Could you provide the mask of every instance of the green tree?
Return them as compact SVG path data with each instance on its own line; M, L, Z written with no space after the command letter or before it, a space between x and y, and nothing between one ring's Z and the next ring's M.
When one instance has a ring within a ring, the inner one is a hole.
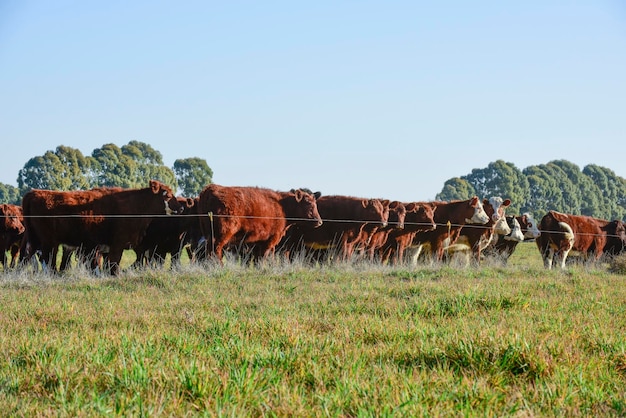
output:
M525 206L530 194L528 181L523 173L512 163L506 162L501 159L491 163L485 169L476 169L472 170L471 174L461 177L471 184L479 197L484 198L488 198L494 196L499 196L505 199L507 198L511 200L511 204L508 210L511 213L519 213Z
M436 195L436 199L441 201L462 200L468 199L472 197L477 194L474 188L466 179L457 177L453 177L445 182L444 186L441 192Z
M557 181L552 173L553 169L543 164L542 165L530 166L524 169L523 172L529 183L529 187L530 197L526 205L528 211L529 211L539 218L550 210L554 210L563 211L564 203L559 182Z
M4 203L21 205L21 196L20 192L18 188L14 186L2 183L0 183L0 203Z
M603 214L602 218L611 220L615 219L626 220L626 180L618 176L610 169L591 164L584 167L583 172L598 188L601 201L600 205Z
M162 154L148 144L138 141L130 141L128 144L121 147L122 154L129 157L136 163L133 175L137 182L145 184L151 179L155 179L167 184L176 189L176 177L173 171L164 165L163 161ZM145 185L140 186L145 188Z
M589 176L585 175L577 165L565 160L558 160L548 163L558 167L561 171L564 177L559 177L562 184L563 196L564 200L568 202L568 207L563 209L569 213L598 217L602 217L601 198L601 192L598 187Z
M93 150L92 155L95 161L95 166L93 179L95 182L92 187L117 187L132 188L145 187L144 182L140 182L136 177L137 169L135 160L127 155L123 154L121 148L114 144L110 143Z
M183 196L190 197L196 196L201 192L204 187L212 182L213 172L204 159L193 157L195 158L177 159L174 163L173 170L175 174L180 191Z
M22 195L32 188L63 190L76 190L86 188L89 184L89 180L85 174L93 162L90 158L86 158L79 150L64 146L58 146L55 151L47 151L44 155L31 158L18 173L18 187Z

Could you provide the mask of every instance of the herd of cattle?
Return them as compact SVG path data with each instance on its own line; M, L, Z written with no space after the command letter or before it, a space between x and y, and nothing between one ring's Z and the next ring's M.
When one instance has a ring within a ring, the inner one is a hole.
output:
M529 213L516 216L504 214L511 201L497 197L481 200L477 197L449 202L404 202L337 195L322 196L307 189L292 189L286 193L258 187L232 187L209 184L195 199L176 197L168 186L153 180L143 189L101 188L84 191L33 190L25 194L21 205L0 204L0 232L4 269L34 264L46 271L66 270L72 266L72 257L93 269L104 268L111 274L118 275L124 250L133 249L137 256L134 266L161 264L169 253L173 264L180 262L181 252L186 251L191 262L212 258L222 261L225 252L240 254L255 262L271 257L281 256L289 260L299 257L315 262L364 260L391 264L414 263L426 255L432 260L442 261L459 252L467 254L478 264L485 256L493 255L505 263L519 242L534 240L548 269L554 262L564 269L569 251L577 251L595 261L606 254L615 255L623 251L626 244L626 229L622 221L611 221L550 211L537 224ZM8 266L7 251L12 258ZM62 259L56 262L59 251Z

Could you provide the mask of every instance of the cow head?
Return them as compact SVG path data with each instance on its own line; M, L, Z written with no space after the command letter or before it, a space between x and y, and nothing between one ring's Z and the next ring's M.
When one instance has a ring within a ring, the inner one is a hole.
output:
M500 197L491 197L493 198L483 200L483 205L485 212L490 219L486 224L492 226L494 233L501 235L507 235L511 233L511 230L504 214L504 209L510 204L510 200L503 201Z
M510 199L503 200L500 196L492 196L488 201L494 209L494 213L490 216L494 222L501 218L505 217L505 210L511 203Z
M483 205L478 197L475 196L469 200L469 207L473 209L473 213L471 217L465 219L465 222L471 224L485 224L489 221L489 217L485 212Z
M524 235L524 238L530 240L538 238L541 234L537 224L533 217L530 213L526 212L517 218L520 224L522 231Z
M152 192L156 195L161 195L163 200L166 215L179 214L183 213L184 207L174 195L169 187L162 183L156 180L150 180L149 186Z
M389 216L389 200L373 199L362 199L362 205L365 210L365 217L363 221L375 223L380 223L382 227L386 227L388 222Z
M436 229L436 224L434 220L434 214L436 207L429 204L421 204L413 202L405 205L407 214L406 222L412 222L412 229L418 231L431 231Z
M402 229L404 228L404 224L407 212L405 205L398 201L394 201L389 204L389 213L388 222L394 225L395 228Z
M0 232L3 233L9 233L18 235L24 232L25 229L22 222L23 216L21 211L21 207L14 205L2 204L0 207L0 218L2 218L2 224Z
M504 219L506 219L508 225L511 231L510 233L504 236L504 239L508 241L523 242L525 237L522 232L521 227L517 219L513 216L508 216Z
M324 223L318 211L316 200L321 196L321 192L313 192L308 189L301 189L294 189L290 190L290 195L295 201L294 209L296 217L315 221L315 229Z

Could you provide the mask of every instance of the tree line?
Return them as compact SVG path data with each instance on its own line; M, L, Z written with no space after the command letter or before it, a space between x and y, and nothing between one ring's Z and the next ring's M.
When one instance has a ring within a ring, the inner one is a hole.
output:
M94 149L91 155L85 156L80 150L60 145L54 151L50 150L43 155L31 158L18 173L17 187L0 182L0 202L5 203L21 204L21 197L31 189L74 190L85 190L98 187L144 188L150 179L155 179L167 184L183 196L190 197L197 196L204 186L212 182L213 172L204 159L194 157L175 160L172 168L164 165L162 154L147 144L139 141L132 141L121 147L111 143L104 145L100 148Z
M483 197L500 196L512 200L508 213L530 212L538 218L550 210L574 214L586 215L609 220L617 219L626 220L626 180L618 176L610 169L592 164L587 165L581 170L577 165L565 160L557 160L520 169L512 163L498 160L485 167L473 169L470 174L449 179L445 182L441 192L436 195L437 200L467 199L475 195ZM212 183L213 172L205 160L195 157L175 160L172 168L164 165L161 153L148 144L138 141L131 141L122 147L110 143L96 149L88 156L83 155L79 149L59 145L54 151L49 150L43 155L31 158L18 173L17 181L18 187L0 183L0 202L20 204L22 196L31 189L84 190L96 187L112 187L143 188L151 178L169 185L181 195L188 197L197 196L205 185Z
M518 214L529 211L536 217L541 217L550 210L579 215L585 215L608 220L620 219L626 221L626 180L618 176L610 169L592 164L587 165L581 170L577 165L565 160L556 160L543 164L526 167L522 171L511 163L499 160L491 163L485 168L473 169L471 173L464 176L451 178L445 182L442 191L435 197L440 200L466 199L474 195L484 197L499 196L511 199L512 203L507 212Z

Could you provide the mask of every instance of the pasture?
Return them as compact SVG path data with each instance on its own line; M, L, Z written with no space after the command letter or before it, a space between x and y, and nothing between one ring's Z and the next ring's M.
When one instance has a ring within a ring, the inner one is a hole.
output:
M6 272L0 275L0 415L11 416L373 416L626 416L626 275L610 272L606 264L570 266L566 271L545 271L535 244L520 244L506 267L493 264L466 268L444 265L395 268L371 264L344 264L313 268L300 263L249 267L227 259L225 266L184 264L178 270L124 270L119 277L93 277L78 268L58 277L29 272ZM133 262L126 253L123 266Z

